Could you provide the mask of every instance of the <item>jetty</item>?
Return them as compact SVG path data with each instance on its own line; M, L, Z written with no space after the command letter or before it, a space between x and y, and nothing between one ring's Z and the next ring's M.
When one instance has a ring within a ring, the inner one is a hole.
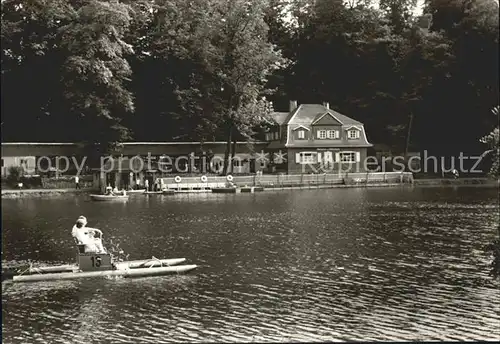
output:
M250 193L263 191L267 189L290 188L338 187L347 186L379 185L386 186L390 185L409 184L413 183L413 176L411 172L369 172L367 173L329 173L309 174L262 174L226 176L208 175L183 177L180 175L162 178L162 183L166 190L171 190L177 193L200 193L204 192L209 193ZM234 183L235 188L228 187L228 182Z

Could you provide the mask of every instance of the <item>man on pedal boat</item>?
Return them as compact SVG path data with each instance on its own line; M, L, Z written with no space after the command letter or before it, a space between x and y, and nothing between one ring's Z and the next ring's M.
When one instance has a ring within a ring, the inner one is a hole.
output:
M77 240L79 245L85 245L85 252L100 253L107 253L103 246L101 238L96 236L96 234L102 237L102 231L98 229L87 227L87 220L84 216L80 216L73 227L72 232L72 236Z

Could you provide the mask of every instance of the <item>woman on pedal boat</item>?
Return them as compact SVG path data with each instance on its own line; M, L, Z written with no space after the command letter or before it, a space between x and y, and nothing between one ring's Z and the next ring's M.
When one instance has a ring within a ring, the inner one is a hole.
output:
M77 240L79 245L85 245L85 253L107 253L103 246L101 238L97 237L96 234L102 237L102 231L98 229L87 227L87 220L84 216L80 216L73 227L72 232L72 236Z

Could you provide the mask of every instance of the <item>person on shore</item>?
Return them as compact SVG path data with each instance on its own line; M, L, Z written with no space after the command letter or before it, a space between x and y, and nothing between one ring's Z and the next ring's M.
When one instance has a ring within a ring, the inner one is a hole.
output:
M75 177L75 187L76 189L80 189L79 178L79 177L77 174Z
M78 242L78 244L85 246L85 253L107 253L103 246L101 238L96 236L96 234L102 237L102 231L98 229L87 227L87 220L84 216L80 216L77 220L75 224L72 229L72 235Z
M149 183L148 179L145 179L145 183L144 183L146 191L150 191L149 188Z

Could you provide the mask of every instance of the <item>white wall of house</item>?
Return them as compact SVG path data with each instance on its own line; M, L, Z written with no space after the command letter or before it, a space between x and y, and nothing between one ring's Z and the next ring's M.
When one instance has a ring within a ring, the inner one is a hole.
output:
M19 157L1 157L1 176L4 177L8 176L9 172L9 168L13 166L23 167L26 174L36 174L36 156L21 156Z

